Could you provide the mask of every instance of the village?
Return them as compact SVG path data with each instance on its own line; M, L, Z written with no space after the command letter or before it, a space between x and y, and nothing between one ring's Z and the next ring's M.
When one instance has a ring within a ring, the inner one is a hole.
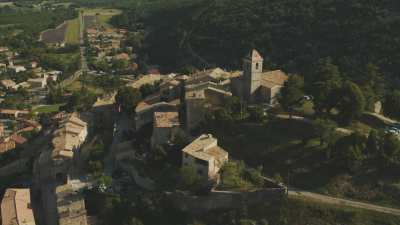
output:
M391 190L383 195L374 189L367 193L367 185L340 192L338 183L344 179L349 183L353 181L342 174L359 174L374 157L380 157L383 166L376 170L397 170L397 144L400 140L399 122L384 115L383 99L372 99L369 110L356 108L360 97L353 84L343 82L344 94L323 96L324 101L336 100L334 104L322 102L316 91L304 90L305 80L297 74L287 73L278 66L271 66L270 60L254 47L241 60L241 70L228 70L217 66L188 72L162 73L158 66L142 65L140 55L130 43L137 33L112 26L100 18L113 18L115 11L109 9L80 9L75 22L79 25L79 36L71 44L65 37L47 42L41 39L59 28L42 31L38 47L45 50L34 56L10 46L0 46L0 178L4 180L1 185L1 225L99 225L118 219L117 211L137 209L141 207L121 199L132 197L138 199L156 195L173 210L193 215L199 215L223 210L241 210L257 203L279 208L292 198L400 217L396 185L392 179L381 183L379 190ZM67 66L39 54L48 54L55 58L65 54L72 62ZM390 149L383 157L377 149ZM331 68L328 61L321 70ZM372 192L379 197L366 196Z

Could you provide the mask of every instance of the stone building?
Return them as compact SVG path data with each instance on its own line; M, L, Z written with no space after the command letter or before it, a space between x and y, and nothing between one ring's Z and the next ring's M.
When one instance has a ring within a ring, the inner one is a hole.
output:
M155 112L154 114L153 127L153 131L151 139L151 146L153 147L167 143L177 132L180 126L179 116L178 112Z
M218 174L220 170L224 163L228 161L228 154L225 150L218 146L218 140L210 134L203 134L188 145L182 150L182 166L188 166L190 165L195 167L198 174L199 175L210 180L218 180Z
M155 112L169 112L178 111L180 103L179 99L169 102L158 102L153 104L149 104L145 102L143 102L139 103L137 107L135 109L135 129L138 130L147 124L151 124L153 121Z
M76 168L76 163L80 156L80 147L85 142L88 132L87 123L78 118L77 114L67 114L60 116L57 128L52 134L51 145L42 147L44 148L34 166L34 175L35 195L39 196L41 200L41 204L44 216L43 224L48 225L81 224L86 225L86 211L80 209L76 211L74 203L71 199L82 199L80 195L75 190L70 190L69 185L71 175ZM69 195L64 195L66 191ZM79 224L74 222L79 220Z
M1 217L2 225L35 225L35 221L33 213L31 206L30 191L29 189L21 189L11 188L6 190L1 203Z
M74 191L72 185L66 184L67 185L57 186L55 193L57 197L57 205L58 221L58 225L87 225L86 210L84 200L80 193Z
M240 77L232 78L231 86L232 92L235 96L239 96L243 100L253 103L258 102L262 102L267 103L273 105L277 103L277 98L284 83L288 80L288 76L280 70L269 71L265 72L263 70L263 59L259 53L255 50L252 50L250 54L243 59L243 73Z
M205 86L202 88L195 88L186 91L185 96L186 120L186 127L189 131L195 128L204 120L204 118L206 111L214 107L222 106L227 98L231 97L232 93L219 89L212 87Z

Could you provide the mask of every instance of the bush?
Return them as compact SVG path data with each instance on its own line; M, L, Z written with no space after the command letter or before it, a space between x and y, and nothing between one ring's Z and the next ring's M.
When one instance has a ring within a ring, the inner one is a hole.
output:
M221 182L220 186L225 189L236 189L243 190L262 187L264 186L264 181L262 177L262 166L257 169L252 169L254 168L247 169L243 161L231 161L226 163L221 169Z

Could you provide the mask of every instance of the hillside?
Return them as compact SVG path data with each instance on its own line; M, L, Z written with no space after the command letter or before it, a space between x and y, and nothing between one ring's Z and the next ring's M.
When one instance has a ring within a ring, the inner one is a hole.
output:
M400 61L400 45L399 34L400 18L398 14L399 5L398 1L390 0L382 1L376 0L367 2L360 0L341 1L327 0L274 0L270 1L258 0L197 0L193 1L181 0L168 1L164 0L136 4L137 8L131 8L123 15L114 19L114 23L122 27L128 27L133 30L144 27L147 35L143 46L144 52L149 55L150 63L160 64L166 70L180 69L184 66L194 66L201 68L217 65L229 68L239 68L241 64L241 59L250 48L256 47L267 59L269 68L277 67L284 68L287 72L300 73L306 75L313 70L313 64L321 58L330 57L346 75L355 79L362 74L361 68L370 63L377 65L391 79L398 79L396 71Z

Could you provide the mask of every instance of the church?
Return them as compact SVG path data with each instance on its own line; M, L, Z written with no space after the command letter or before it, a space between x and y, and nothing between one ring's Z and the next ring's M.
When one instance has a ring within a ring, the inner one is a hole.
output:
M283 85L288 79L288 77L283 71L279 70L268 71L264 72L263 69L263 60L264 60L257 50L252 50L243 60L243 71L242 75L231 79L231 88L233 95L237 96L246 101L250 103L266 103L272 105L277 104L277 98Z

